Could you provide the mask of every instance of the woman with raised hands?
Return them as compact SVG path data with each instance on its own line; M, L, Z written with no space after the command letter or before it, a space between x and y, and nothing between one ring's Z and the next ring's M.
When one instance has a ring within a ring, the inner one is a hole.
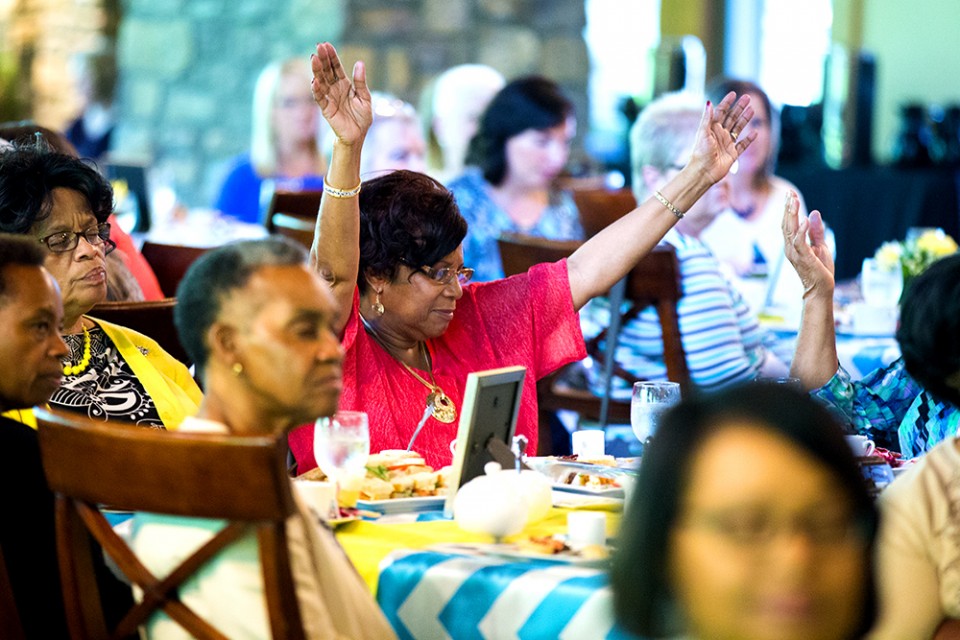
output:
M415 172L397 171L360 185L360 150L373 116L364 63L358 62L348 78L332 44L321 43L312 59L314 97L336 136L311 254L312 264L330 284L342 311L336 325L345 349L342 409L359 409L369 413L372 450L414 447L434 467L449 463L468 372L514 365L527 367L517 429L535 450L537 442L536 381L558 368L585 355L577 312L589 299L608 290L645 256L695 201L723 176L756 135L744 131L753 113L748 98L728 94L718 106L707 103L691 157L684 168L658 192L627 215L582 245L568 260L534 266L529 273L466 287L474 271L463 263L462 243L468 228L450 192L435 180ZM313 466L311 428L302 428L291 435L291 447L303 471Z

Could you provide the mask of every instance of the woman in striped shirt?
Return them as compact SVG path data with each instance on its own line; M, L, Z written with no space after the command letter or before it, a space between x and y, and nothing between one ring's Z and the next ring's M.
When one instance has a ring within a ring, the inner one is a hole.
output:
M678 304L680 330L692 382L701 389L714 389L763 376L787 375L787 367L763 346L764 334L753 311L724 277L716 259L699 239L702 232L728 204L727 186L722 180L700 198L662 240L675 248L680 266L683 295ZM638 201L644 201L682 169L694 141L702 110L699 100L680 93L661 96L645 108L631 131L633 186ZM666 379L660 324L655 309L650 306L622 326L616 353L616 363L636 378ZM581 313L581 322L585 337L589 339L610 323L609 300L597 297ZM620 399L629 399L632 385L621 377L613 377L611 395ZM589 387L599 395L603 392L602 367L587 368Z

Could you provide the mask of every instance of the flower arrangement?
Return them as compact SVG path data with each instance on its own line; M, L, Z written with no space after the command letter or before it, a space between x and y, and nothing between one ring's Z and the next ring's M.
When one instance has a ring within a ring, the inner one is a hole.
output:
M879 265L891 269L899 265L902 270L905 283L925 270L937 260L957 252L958 248L957 242L940 228L925 230L918 234L909 234L904 242L892 241L883 243L877 250L874 257Z

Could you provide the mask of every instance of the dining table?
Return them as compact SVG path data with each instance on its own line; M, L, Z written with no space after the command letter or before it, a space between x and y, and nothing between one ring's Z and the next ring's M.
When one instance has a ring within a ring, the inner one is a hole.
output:
M567 561L545 555L502 552L491 536L465 531L452 519L445 518L442 511L388 515L371 521L364 518L338 526L336 536L401 639L440 638L487 640L513 638L524 640L569 638L617 640L635 637L615 625L607 567L609 560ZM621 520L617 500L590 504L590 499L552 508L545 518L527 525L519 534L504 539L508 542L532 536L549 536L566 533L568 513L581 509L598 510L605 514L607 535L614 538ZM562 497L553 503L565 504Z

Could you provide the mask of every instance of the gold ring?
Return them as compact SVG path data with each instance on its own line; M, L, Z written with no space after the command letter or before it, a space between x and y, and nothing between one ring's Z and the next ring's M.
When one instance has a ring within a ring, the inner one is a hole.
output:
M738 141L737 140L737 134L735 134L732 130L729 132L734 142Z

